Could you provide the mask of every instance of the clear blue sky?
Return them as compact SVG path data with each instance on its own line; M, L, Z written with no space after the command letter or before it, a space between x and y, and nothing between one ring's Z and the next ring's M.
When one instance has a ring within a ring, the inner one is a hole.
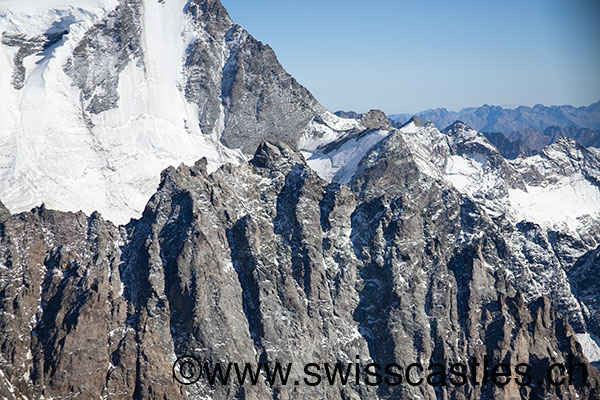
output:
M334 111L340 109L362 111L377 107L388 113L415 112L430 108L443 107L454 109L485 104L509 105L560 104L586 105L600 100L600 0L451 0L382 0L378 1L330 0L221 0L233 19L259 40L273 47L284 67L316 96L323 105Z

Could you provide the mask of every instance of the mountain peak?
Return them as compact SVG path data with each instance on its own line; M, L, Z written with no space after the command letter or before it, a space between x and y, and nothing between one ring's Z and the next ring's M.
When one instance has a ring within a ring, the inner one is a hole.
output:
M205 156L212 171L225 163L238 163L251 157L263 139L280 140L296 147L311 121L326 110L308 90L287 73L272 50L234 23L219 0L140 1L86 0L84 9L69 6L67 1L55 9L40 0L36 6L50 9L32 16L34 5L24 6L17 28L5 29L11 34L0 47L0 59L7 59L6 68L0 68L0 80L12 83L12 87L2 99L2 107L15 110L15 116L0 127L3 132L21 132L21 136L9 133L0 152L0 197L12 213L24 211L44 201L51 207L67 211L83 210L88 213L98 210L112 222L121 223L140 215L157 184L160 172L171 165L190 164ZM5 3L0 5L0 25L11 27L12 9L5 14ZM60 41L42 36L55 25L56 21L61 21ZM23 26L28 38L22 40L13 36ZM372 125L381 125L379 117L371 117ZM41 61L33 60L41 51L45 56ZM70 135L56 135L66 127ZM62 152L64 148L76 149L68 153Z
M375 129L388 130L392 129L392 125L390 121L384 112L380 110L373 109L362 115L361 120L362 124L368 129Z
M414 123L415 126L420 127L424 127L427 123L416 115L414 115L409 119L405 125L407 125L411 123Z
M263 140L258 147L251 162L254 166L261 168L267 168L274 169L278 167L283 163L288 164L303 164L306 162L302 159L301 155L287 144L282 141L276 140Z
M444 133L451 134L455 134L464 131L469 131L474 129L469 125L462 121L458 120L455 121L455 122L445 128L442 132Z

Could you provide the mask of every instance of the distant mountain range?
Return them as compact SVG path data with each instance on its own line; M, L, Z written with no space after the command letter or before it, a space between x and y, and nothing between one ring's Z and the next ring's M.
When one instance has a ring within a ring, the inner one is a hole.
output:
M567 105L559 106L546 106L539 104L533 107L520 106L514 109L508 109L498 106L484 105L480 107L465 108L457 112L442 108L427 110L416 114L421 120L433 122L438 129L443 129L451 125L456 121L461 121L484 134L489 141L496 146L503 156L510 159L514 159L520 154L531 155L536 154L545 147L553 143L560 137L572 138L584 146L600 147L600 101L589 106L581 107L575 107ZM396 127L400 127L412 118L414 114L393 114L387 116ZM351 111L337 111L337 115L344 118L359 118L361 114Z
M415 114L425 121L432 121L440 130L459 120L465 122L474 129L483 132L497 132L510 133L531 128L542 131L549 127L568 127L587 128L595 130L600 130L600 101L589 106L575 107L569 105L557 106L546 106L539 104L533 107L521 106L514 109L507 109L497 106L484 105L480 107L465 108L457 112L441 108L428 110ZM414 114L393 114L388 117L396 123L406 123Z

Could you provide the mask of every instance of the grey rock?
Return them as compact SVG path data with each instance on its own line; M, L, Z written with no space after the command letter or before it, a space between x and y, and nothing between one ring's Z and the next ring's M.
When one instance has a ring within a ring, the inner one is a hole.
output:
M132 62L136 62L139 66L143 64L143 52L141 42L141 19L143 8L139 0L120 0L119 5L102 20L95 24L86 34L74 50L71 58L64 67L65 72L72 78L75 85L82 91L82 106L88 113L97 114L117 107L119 99L118 88L120 73Z
M510 191L579 174L600 187L599 155L563 137L541 152L534 167L519 158L509 163L482 135L472 133L466 123L456 122L442 132L414 117L412 121L430 136L403 135L380 110L360 115L360 125L317 150L325 154L352 139L379 129L391 133L367 152L348 186L326 182L308 167L296 144L312 122L324 124L323 107L280 66L272 50L232 22L219 0L191 0L183 10L194 22L197 39L190 44L183 67L185 96L198 107L202 132L255 156L248 164L225 165L209 175L206 161L166 169L141 218L118 228L97 214L67 213L39 208L13 216L0 208L0 398L97 398L176 399L180 398L251 399L323 398L327 399L600 398L600 373L588 362L574 333L599 333L598 285L590 278L597 274L600 227L592 218L578 237L523 221L514 225L503 214L491 215L485 207ZM207 363L293 363L289 380L303 382L302 366L307 363L339 363L344 369L356 363L450 363L488 356L491 363L531 363L536 383L551 362L566 363L570 356L589 370L589 385L518 387L514 381L505 386L367 385L363 384L269 385L261 378L256 385L209 385L204 378L188 388L173 380L172 362L188 353ZM82 92L84 112L99 113L117 106L119 74L128 62L144 63L140 35L143 10L139 1L121 0L119 7L88 31L65 68ZM445 168L450 156L480 154L501 182L486 193L462 194L434 172ZM40 49L45 38L6 37L2 40L26 54ZM499 109L475 111L473 121L494 121ZM424 171L424 154L432 170Z
M282 140L294 146L310 121L325 110L310 93L283 69L272 49L258 41L231 20L225 9L218 0L195 0L187 3L183 11L192 21L195 38L188 46L181 68L182 81L181 88L189 102L198 106L198 118L202 132L219 140L231 148L238 148L251 155L263 138ZM139 66L144 66L144 45L141 38L144 8L140 0L121 0L117 8L88 31L75 49L64 69L82 93L82 109L87 113L96 114L119 107L118 87L121 74L131 62Z
M11 215L9 211L0 200L0 222L2 222L8 219Z
M334 114L342 118L359 119L361 118L362 114L358 113L354 111L348 111L338 110L340 111L336 111Z
M191 166L165 169L159 189L147 205L142 218L118 228L99 217L37 209L10 218L0 232L0 324L4 333L0 343L3 377L0 390L12 384L16 396L67 398L69 391L88 397L108 396L118 398L352 398L489 398L517 396L533 399L551 395L546 387L442 386L379 385L276 385L271 389L262 380L256 385L209 385L203 381L185 388L172 379L171 364L178 355L193 354L205 362L295 363L289 379L303 381L301 366L309 362L338 362L345 367L357 361L403 364L414 361L448 363L488 355L490 362L529 362L535 371L543 371L551 360L566 362L569 354L590 369L590 384L552 388L556 397L599 397L600 375L585 359L569 322L546 297L528 298L514 288L519 282L507 274L516 258L505 241L502 223L491 221L476 203L421 172L398 131L380 144L378 159L366 158L351 187L326 183L307 167L302 156L283 142L261 142L252 161L237 167L227 165L208 175L204 159ZM595 264L591 255L573 270L583 274ZM594 287L579 285L582 296L593 296Z
M502 155L504 157L508 159L514 159L521 155L529 156L538 153L534 150L533 150L522 141L520 139L512 140L508 139L504 134L497 132L492 132L490 133L484 133L485 137L495 146Z
M505 135L513 140L521 141L533 151L541 151L543 148L552 144L562 137L571 138L575 140L579 143L585 146L600 147L600 131L586 128L577 128L573 126L566 127L550 126L542 131L532 128L520 130L514 132L510 132Z
M27 37L22 34L14 34L3 32L1 40L2 44L11 47L19 47L13 63L14 67L11 83L15 89L19 90L23 88L26 75L26 69L22 61L27 57L34 54L40 53L50 48L62 39L62 36L68 32L63 31L57 32L50 30L46 34L34 37Z
M365 128L371 130L378 129L385 130L389 130L393 128L391 122L383 112L379 110L371 110L366 113L361 115L361 121Z
M191 1L185 11L194 18L199 38L189 47L184 73L186 77L185 93L188 100L198 105L200 112L199 118L203 133L216 135L228 147L241 149L251 155L264 138L282 140L294 146L309 122L317 115L325 111L309 92L284 70L272 49L258 41L239 26L234 24L219 1Z

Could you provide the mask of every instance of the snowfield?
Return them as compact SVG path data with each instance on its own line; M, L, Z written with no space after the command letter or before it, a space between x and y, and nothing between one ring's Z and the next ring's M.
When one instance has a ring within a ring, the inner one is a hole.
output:
M527 186L527 191L517 190L509 190L509 201L518 219L533 222L546 227L556 227L563 224L571 231L577 231L582 217L589 216L600 221L600 190L589 182L580 173L576 175L562 178L558 183L545 186Z
M57 44L24 58L26 73L23 89L18 90L11 83L18 48L2 43L0 47L0 171L0 199L13 213L27 210L44 202L47 207L67 211L82 210L89 214L96 210L115 223L127 223L131 217L138 217L159 183L160 173L166 167L183 163L191 164L203 157L207 157L210 171L227 162L238 163L246 158L241 152L228 149L200 131L197 120L197 109L185 100L180 81L186 47L193 38L191 26L183 12L186 1L146 2L143 23L144 66L130 62L119 77L119 107L99 114L85 114L80 92L64 70L64 66L87 31L116 7L117 1L82 1L75 7L64 1L12 1L0 1L0 32L32 38L53 31L68 31ZM164 13L177 17L164 19Z

